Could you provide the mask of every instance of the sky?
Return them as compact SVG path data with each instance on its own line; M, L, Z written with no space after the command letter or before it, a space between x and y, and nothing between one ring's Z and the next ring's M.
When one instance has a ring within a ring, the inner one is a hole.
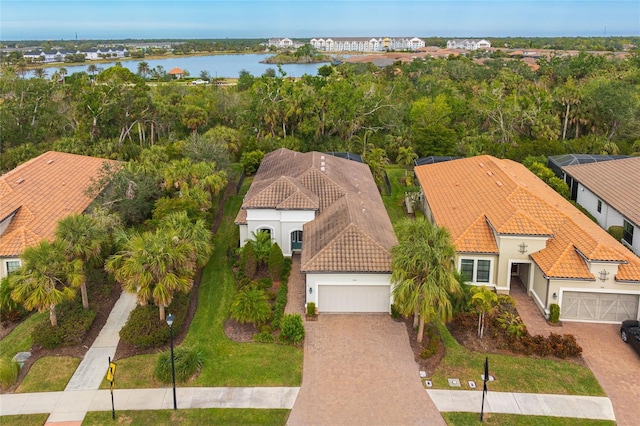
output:
M529 0L352 0L348 1L328 0L253 1L249 0L218 1L214 0L78 0L72 1L0 0L0 40L43 40L148 38L163 39L289 37L294 38L366 36L403 36L463 38L558 36L640 36L640 1L636 0L559 0L551 1Z

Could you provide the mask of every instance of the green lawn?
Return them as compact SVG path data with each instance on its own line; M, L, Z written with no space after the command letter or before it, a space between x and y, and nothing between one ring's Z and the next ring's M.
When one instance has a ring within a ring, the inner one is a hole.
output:
M237 288L227 257L228 247L238 247L238 227L232 223L242 202L242 196L231 196L224 207L224 217L215 239L215 251L210 261L204 270L198 296L198 309L183 345L199 348L204 354L205 363L199 376L188 386L299 386L302 379L302 349L289 346L272 344L238 343L228 340L224 334L223 327L228 316L229 306ZM157 355L153 354L118 360L116 383L117 388L135 388L160 386L152 377ZM103 388L107 386L107 382L103 382Z
M405 174L405 169L396 165L390 165L385 168L392 186L392 194L387 196L382 196L383 201L391 221L394 225L399 220L407 217L407 216L404 206L404 198L405 192L417 192L420 188L416 186L408 187L402 184ZM408 171L407 174L412 174L412 171Z
M0 424L3 426L14 426L37 425L44 425L49 416L49 413L43 413L39 414L19 415L14 415L4 416L0 417Z
M44 317L48 316L48 313L35 313L28 317L6 336L0 341L0 356L10 359L17 353L23 351L29 351L32 346L31 334L36 326Z
M82 425L105 425L109 424L120 425L142 426L153 425L157 426L166 425L252 425L260 424L265 425L285 425L289 414L289 410L281 409L226 409L213 408L209 409L169 410L122 411L116 410L116 420L112 420L112 412L91 412L87 414ZM4 426L4 417L2 417ZM11 423L17 425L20 423Z
M479 386L483 369L485 357L489 356L490 375L494 376L496 380L488 383L489 390L511 392L563 394L574 395L607 396L589 368L565 361L478 353L469 350L459 345L445 328L441 326L441 331L446 347L446 354L431 378L434 388L449 389L447 378L459 378L463 389L469 389L467 382L473 380Z
M76 369L80 363L81 359L79 358L64 356L52 356L40 358L36 361L29 370L28 374L17 388L15 393L63 391Z
M613 421L581 419L572 418L541 416L528 416L509 414L502 414L488 413L483 416L483 422L479 422L479 413L450 413L441 413L447 424L453 426L482 425L517 426L607 426L617 424Z

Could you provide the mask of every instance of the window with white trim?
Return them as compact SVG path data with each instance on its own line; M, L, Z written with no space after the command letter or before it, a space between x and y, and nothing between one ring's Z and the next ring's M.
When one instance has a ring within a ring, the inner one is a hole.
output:
M491 261L484 259L461 259L460 268L460 272L466 281L481 283L489 283L490 281Z

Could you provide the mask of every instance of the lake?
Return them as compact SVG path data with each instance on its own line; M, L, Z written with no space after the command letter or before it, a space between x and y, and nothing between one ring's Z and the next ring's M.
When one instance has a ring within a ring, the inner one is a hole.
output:
M136 74L139 62L147 62L150 70L161 65L167 72L175 67L188 71L191 77L198 77L201 72L206 70L212 78L218 77L223 78L237 78L241 70L246 70L256 77L261 75L269 68L277 70L277 65L259 63L273 54L226 54L221 55L174 57L159 59L124 60L120 62L123 66ZM328 63L316 63L314 64L282 64L282 69L291 77L300 77L306 74L315 76L319 67ZM68 64L45 68L48 78L62 67L66 69L68 75L78 72L85 72L91 61L79 65ZM114 66L116 62L96 63L99 68L104 69ZM32 71L25 76L32 77Z

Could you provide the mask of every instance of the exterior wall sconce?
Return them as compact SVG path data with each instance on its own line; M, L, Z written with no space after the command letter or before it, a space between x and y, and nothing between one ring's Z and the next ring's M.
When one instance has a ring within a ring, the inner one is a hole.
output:
M552 296L553 300L557 300L557 293L554 292Z
M313 288L311 287L309 287L309 294L312 294L313 292Z
M518 251L522 254L526 253L528 247L524 242L519 245L519 249Z
M599 279L604 282L605 281L606 281L609 275L609 272L603 269L599 274Z

